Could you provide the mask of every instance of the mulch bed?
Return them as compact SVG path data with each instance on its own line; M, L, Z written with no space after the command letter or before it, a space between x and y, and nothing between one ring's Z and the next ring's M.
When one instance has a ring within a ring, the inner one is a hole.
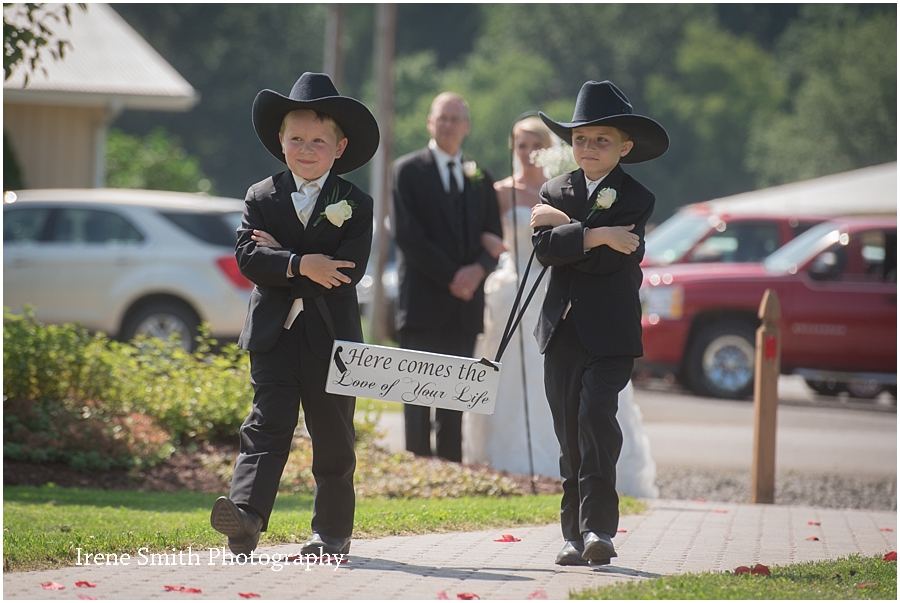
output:
M116 469L105 471L75 469L62 463L37 464L3 459L3 485L8 486L40 486L50 483L63 487L91 488L109 490L131 490L161 492L187 491L214 494L227 494L230 485L221 480L216 474L204 467L200 459L205 452L224 452L236 457L238 450L234 445L208 446L198 451L177 453L162 463L141 472L135 472L124 469ZM517 484L520 494L558 494L562 492L561 484L558 479L535 475L533 489L531 476L497 472ZM485 465L476 465L481 469L492 471Z

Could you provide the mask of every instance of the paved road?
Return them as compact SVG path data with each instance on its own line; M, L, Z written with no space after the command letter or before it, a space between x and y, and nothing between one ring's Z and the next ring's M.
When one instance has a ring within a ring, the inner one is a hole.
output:
M776 451L776 469L875 477L897 477L897 422L896 407L887 407L884 402L862 402L848 405L853 408L827 407L820 404L839 404L814 397L802 381L794 377L781 377L779 384L780 399ZM641 410L653 457L658 467L681 467L750 470L753 445L753 405L751 401L714 400L660 389L635 388L635 399ZM403 419L401 413L383 413L382 424L389 432L383 442L392 450L404 450Z

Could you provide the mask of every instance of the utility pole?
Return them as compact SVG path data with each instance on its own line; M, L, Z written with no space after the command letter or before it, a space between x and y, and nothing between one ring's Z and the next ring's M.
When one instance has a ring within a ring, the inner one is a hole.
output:
M387 311L382 276L385 271L390 242L390 234L387 227L389 221L391 192L390 171L392 156L392 117L394 101L394 63L396 28L396 4L376 4L376 26L374 46L376 93L376 118L380 127L380 145L372 161L371 188L375 203L374 212L375 226L373 236L373 257L369 260L374 262L373 302L367 312L370 330L369 336L372 343L381 344L387 339Z
M342 60L341 38L344 18L344 4L329 4L326 22L324 50L323 72L330 76L337 89L341 90Z

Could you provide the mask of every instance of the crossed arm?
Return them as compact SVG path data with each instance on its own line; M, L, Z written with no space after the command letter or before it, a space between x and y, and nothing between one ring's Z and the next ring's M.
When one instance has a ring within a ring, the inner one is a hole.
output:
M338 286L343 283L351 283L351 278L338 270L342 268L355 268L355 262L343 260L335 260L330 256L322 254L305 254L301 256L299 269L300 275L305 276L314 282L328 289ZM263 230L254 230L251 238L258 247L278 248L282 247L273 236Z
M640 238L635 234L631 232L636 225L632 224L627 226L621 226L586 228L584 235L584 249L592 249L605 244L614 250L627 255L636 251L640 243ZM570 218L563 212L547 204L538 204L532 209L531 226L534 230L540 227L555 227L570 223Z

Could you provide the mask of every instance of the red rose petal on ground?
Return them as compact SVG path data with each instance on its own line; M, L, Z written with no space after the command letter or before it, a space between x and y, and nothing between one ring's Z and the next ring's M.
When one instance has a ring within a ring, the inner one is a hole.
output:
M517 542L521 540L522 539L517 538L510 534L503 534L500 539L496 539L493 541L498 542Z
M78 598L82 600L97 600L97 597L93 597L88 595L80 594L79 593Z
M756 564L749 572L753 575L764 575L768 576L772 574L771 573L768 567L764 565L760 564Z
M734 571L735 575L738 575L747 574L751 572L750 568L746 566L739 566Z
M64 585L53 582L49 582L45 583L41 583L41 588L48 590L60 590L65 589Z
M444 590L440 590L439 592L438 590L438 597L437 595L438 600L449 600L449 598Z
M813 525L817 526L821 525L821 522L817 521L808 521L808 524L806 525Z
M807 541L819 541L819 538L816 536L811 536L806 538Z
M893 529L889 528L881 528L881 531L884 532L893 532Z
M87 587L92 588L96 587L96 583L91 583L87 581L77 581L75 584L76 587Z
M245 598L256 598L260 597L260 595L255 593L242 593L238 592L239 596Z
M897 553L894 551L892 551L887 553L883 556L883 560L886 561L891 561L896 562L897 560Z
M627 530L625 529L619 529L618 528L617 533L627 533Z
M164 585L164 589L167 591L183 591L185 587L181 586L178 586Z
M457 593L457 598L463 600L480 600L480 598L477 594L468 592L462 593Z
M200 589L190 587L182 588L182 592L187 593L193 594L197 594L202 593L202 590Z
M713 512L723 514L729 512L726 510L717 509Z
M700 503L704 503L707 502L705 498L697 498L693 500L695 501L694 502Z
M878 585L878 583L876 582L872 582L868 583L863 583L855 585L859 588L864 588Z
M529 600L545 600L549 598L545 590L538 590L529 594L527 598Z

